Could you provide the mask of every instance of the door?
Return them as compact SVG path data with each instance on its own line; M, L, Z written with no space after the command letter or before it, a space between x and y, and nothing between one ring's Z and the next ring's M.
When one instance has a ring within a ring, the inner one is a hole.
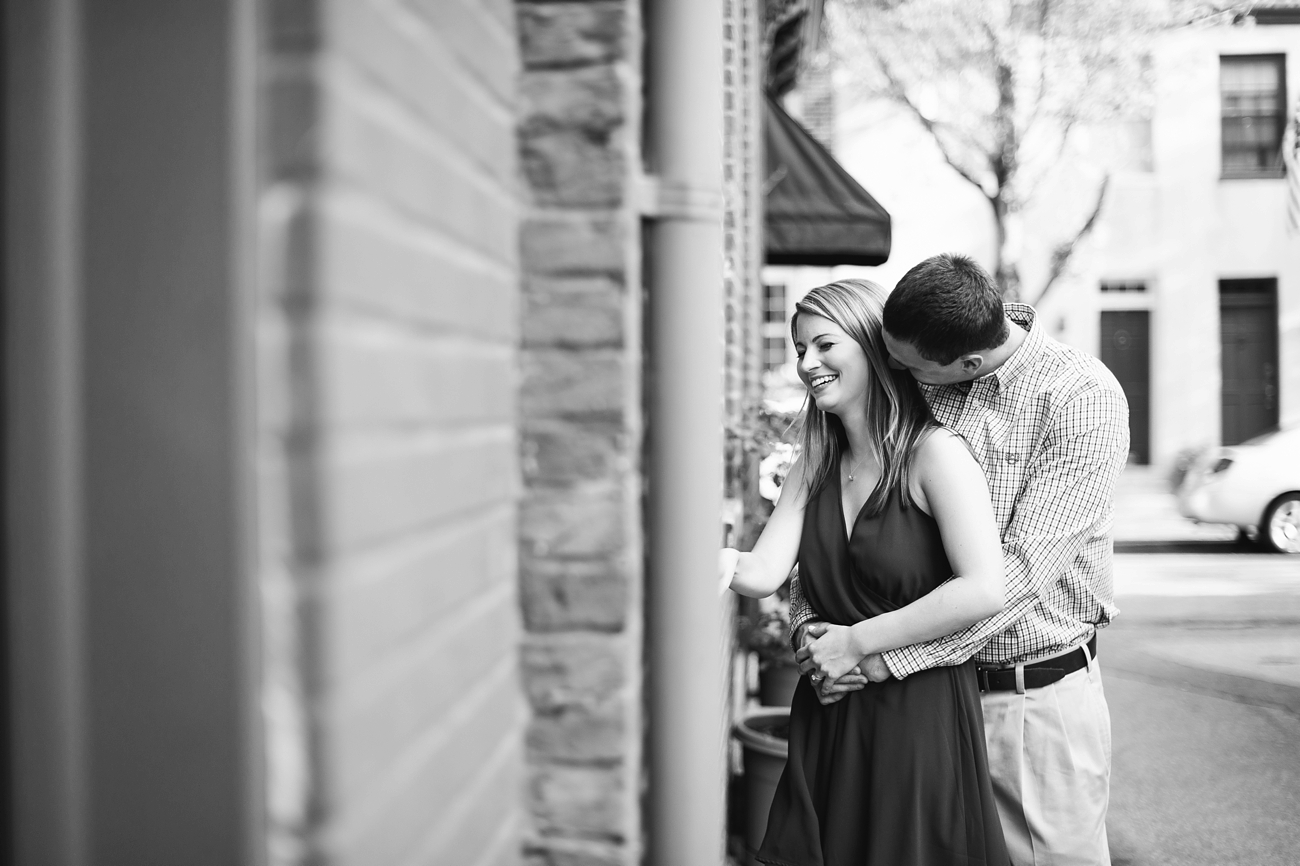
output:
M1276 428L1279 420L1276 279L1220 280L1221 382L1221 428L1223 445L1234 445Z
M1150 312L1145 310L1101 311L1100 344L1100 357L1121 384L1129 404L1130 444L1130 460L1143 465L1150 463Z

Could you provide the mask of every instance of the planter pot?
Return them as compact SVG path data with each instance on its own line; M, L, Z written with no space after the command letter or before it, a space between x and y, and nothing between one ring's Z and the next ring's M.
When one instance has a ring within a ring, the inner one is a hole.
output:
M794 692L801 675L798 666L786 663L772 663L761 669L759 675L759 700L762 705L767 706L788 708L791 704Z
M743 760L745 783L745 839L748 864L758 866L755 855L762 841L775 789L785 765L788 753L789 710L772 709L755 712L736 724L734 731L736 737L743 746Z

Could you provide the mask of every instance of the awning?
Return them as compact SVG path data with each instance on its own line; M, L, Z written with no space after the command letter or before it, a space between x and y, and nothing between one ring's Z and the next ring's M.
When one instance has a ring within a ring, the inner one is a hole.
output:
M766 260L768 264L833 266L838 264L879 265L888 259L891 242L891 222L889 214L835 161L834 157L768 95L765 122L766 213L765 220Z

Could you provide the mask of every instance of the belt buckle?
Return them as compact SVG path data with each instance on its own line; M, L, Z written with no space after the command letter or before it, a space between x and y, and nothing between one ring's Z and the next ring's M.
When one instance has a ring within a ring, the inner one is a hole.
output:
M985 668L977 668L977 681L981 692L990 692L992 689L989 680L989 670Z

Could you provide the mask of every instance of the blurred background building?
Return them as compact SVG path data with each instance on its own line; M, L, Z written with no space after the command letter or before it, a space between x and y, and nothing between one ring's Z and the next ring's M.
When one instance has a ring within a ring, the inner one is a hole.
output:
M1300 422L1300 181L1296 181L1294 128L1300 83L1300 2L1157 4L1160 16L1128 22L1147 29L1118 34L1119 54L1130 56L1129 69L1093 68L1097 85L1063 87L1058 99L1082 100L1105 82L1123 92L1104 112L1067 117L1058 139L1034 140L1017 126L1019 172L1038 176L1014 194L1024 209L1000 242L988 195L994 184L961 137L987 143L987 118L944 105L942 75L907 83L905 94L875 81L862 58L878 47L854 25L870 14L908 16L904 7L846 0L828 8L840 11L831 54L822 63L833 83L835 154L893 216L893 250L888 262L875 267L767 268L764 280L783 296L787 317L801 293L834 277L863 276L890 288L919 259L945 251L963 251L996 271L1000 245L1015 252L1024 281L1015 294L1038 308L1048 333L1104 359L1124 385L1132 411L1133 462L1168 470L1186 462L1189 454ZM774 393L797 396L789 342L771 353ZM1039 35L1030 26L1017 41L981 48L1021 64ZM1090 39L1083 19L1052 33L1064 49ZM943 27L918 12L911 25L923 34ZM1110 3L1097 17L1133 15Z
M1237 444L1279 426L1300 422L1300 243L1294 169L1294 134L1284 139L1300 89L1300 3L1252 3L1250 10L1197 27L1179 28L1160 36L1153 44L1154 97L1149 115L1124 125L1122 137L1099 137L1098 145L1119 143L1110 153L1112 186L1089 254L1041 308L1065 339L1099 355L1120 379L1130 402L1134 462L1169 467L1184 453L1208 446Z
M6 794L0 827L13 861L26 864L531 864L535 866L718 862L723 858L723 743L735 680L731 620L716 598L715 557L726 519L733 537L747 533L758 457L739 441L760 397L766 296L762 295L765 91L790 92L820 37L818 0L234 0L205 4L12 0L4 5Z

